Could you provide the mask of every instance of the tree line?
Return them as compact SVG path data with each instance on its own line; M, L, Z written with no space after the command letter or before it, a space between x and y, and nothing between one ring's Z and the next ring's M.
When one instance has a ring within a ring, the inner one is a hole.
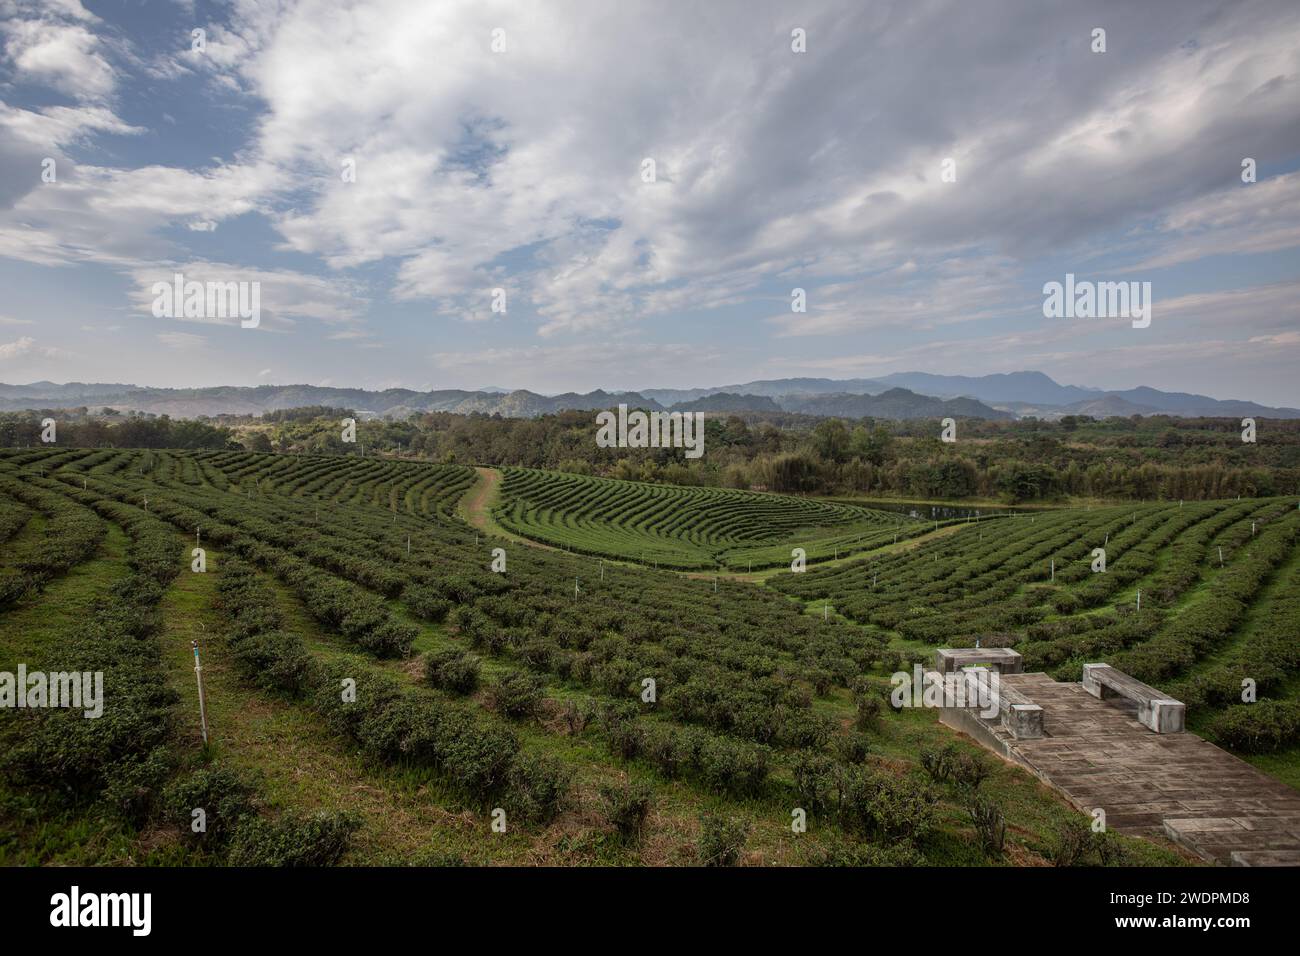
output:
M710 415L706 418L704 458L688 462L680 449L599 448L595 442L595 412L573 410L526 420L483 414L425 413L400 420L362 419L348 409L317 407L192 421L123 413L89 415L83 410L0 414L0 444L38 445L43 416L59 420L59 445L78 447L191 448L336 455L381 454L446 463L543 468L631 480L763 490L792 494L934 498L982 498L1018 502L1078 497L1116 499L1199 499L1290 494L1300 492L1300 421L1259 420L1255 443L1243 442L1240 420L1221 418L1134 417L1101 419L1072 415L1053 422L1031 419L1008 421L959 420L954 443L941 441L938 420L849 420L789 414ZM356 443L343 442L341 420L357 418Z

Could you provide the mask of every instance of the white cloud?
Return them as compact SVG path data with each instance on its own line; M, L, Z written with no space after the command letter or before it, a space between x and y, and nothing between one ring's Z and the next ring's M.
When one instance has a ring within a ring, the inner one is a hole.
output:
M46 358L58 358L63 354L59 349L52 347L44 347L37 344L36 340L29 336L24 336L12 342L6 343L0 343L0 361L8 361L30 355L35 355Z
M0 360L10 360L29 353L35 345L35 340L30 337L23 337L13 342L0 344Z
M112 93L116 84L116 72L101 52L101 40L82 22L94 19L78 2L45 6L40 19L27 19L23 16L38 11L31 5L22 5L0 24L0 34L4 40L4 57L19 77L26 81L45 85L79 100L100 100ZM72 19L53 19L50 14L61 14Z

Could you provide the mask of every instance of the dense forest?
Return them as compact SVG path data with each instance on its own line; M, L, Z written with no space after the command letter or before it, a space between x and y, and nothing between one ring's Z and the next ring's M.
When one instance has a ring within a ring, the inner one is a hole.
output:
M84 410L0 414L0 445L40 445L42 418L58 421L58 444L73 447L240 449L263 452L390 456L450 463L541 468L635 480L807 494L992 499L1010 502L1078 498L1117 499L1199 499L1290 494L1300 491L1300 421L1259 420L1255 443L1244 442L1239 420L1162 417L1094 419L1072 415L1057 422L960 420L954 443L941 442L938 421L843 420L780 413L707 417L704 457L688 462L680 450L598 448L593 413L574 411L528 419L430 412L403 420L357 420L356 443L343 442L341 420L358 417L347 409L314 407L271 412L261 417L224 416L193 421L120 413L91 415Z

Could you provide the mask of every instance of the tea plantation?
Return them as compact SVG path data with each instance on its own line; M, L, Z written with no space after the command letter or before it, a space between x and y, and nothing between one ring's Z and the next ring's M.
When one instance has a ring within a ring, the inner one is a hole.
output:
M889 676L944 644L1014 643L1032 667L1069 677L1087 660L1108 660L1183 697L1202 717L1198 729L1243 753L1264 752L1284 777L1296 748L1297 504L1283 499L1067 510L935 527L882 511L785 496L656 486L510 469L494 514L502 526L545 547L492 536L464 521L456 509L482 480L472 469L371 458L42 448L0 450L0 671L103 671L104 717L91 720L70 709L0 709L0 863L355 864L1031 864L1187 862L1173 847L1114 835L1088 835L1087 819L1023 771L996 761L936 722L933 712L889 707ZM191 641L200 643L210 741L202 743ZM766 582L669 570L746 569L752 564ZM1236 705L1242 674L1257 680L1261 704ZM794 547L808 551L808 571L788 571ZM1093 548L1106 548L1106 573L1092 571Z

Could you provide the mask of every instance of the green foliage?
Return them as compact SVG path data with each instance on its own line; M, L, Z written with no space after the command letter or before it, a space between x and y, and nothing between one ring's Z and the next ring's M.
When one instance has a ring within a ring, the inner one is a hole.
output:
M1001 856L1005 847L1006 833L1006 823L1001 811L994 802L983 797L974 796L969 805L969 810L974 827L982 849L986 855L996 858Z
M529 671L511 671L500 678L491 688L491 693L496 706L502 714L514 721L532 717L536 714L544 697L545 685L542 679Z
M1210 723L1210 733L1224 745L1246 753L1266 753L1295 745L1300 739L1300 703L1293 701L1262 700L1252 704L1241 704L1228 708Z
M321 812L305 819L287 818L273 821L258 817L249 819L237 829L229 850L228 865L241 867L321 867L333 865L346 853L352 836L360 827L360 820L354 814Z
M733 866L739 861L750 829L748 823L740 819L730 818L715 814L703 814L700 818L700 834L697 846L697 860L702 866L716 867Z
M480 660L475 656L457 648L450 648L427 656L425 662L425 671L426 679L431 686L456 694L465 695L473 693L478 688L480 673Z
M653 788L642 782L621 781L600 786L600 794L605 810L606 817L624 842L639 843L653 803Z
M196 770L173 781L167 786L162 799L164 818L182 832L191 841L215 850L224 848L246 822L257 815L259 808L256 789L231 768L218 765ZM197 833L194 828L194 810L203 810L205 828Z
M555 758L522 750L512 762L507 777L507 804L513 817L529 822L546 823L554 819L565 807L572 786L572 772Z

